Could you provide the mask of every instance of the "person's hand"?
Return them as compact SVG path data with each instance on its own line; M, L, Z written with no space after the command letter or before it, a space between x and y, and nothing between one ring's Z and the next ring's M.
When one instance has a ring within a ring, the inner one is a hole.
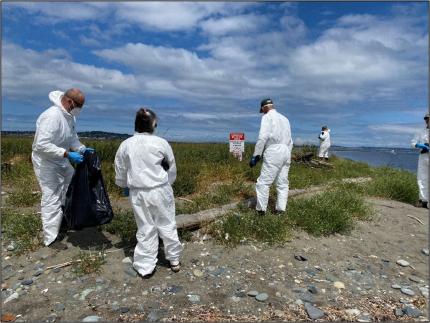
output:
M67 157L71 163L79 164L83 162L83 157L80 153L76 152L69 152L67 156Z
M168 171L170 167L168 162L165 157L164 159L163 157L162 163L161 161L161 165L166 172Z
M260 155L256 155L258 156L253 156L250 161L249 164L249 165L251 168L255 166L256 166L256 165L260 159L261 158Z

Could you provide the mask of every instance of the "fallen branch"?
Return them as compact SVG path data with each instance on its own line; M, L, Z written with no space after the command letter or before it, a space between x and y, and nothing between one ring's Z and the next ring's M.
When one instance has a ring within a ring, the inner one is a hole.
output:
M66 262L66 263L59 264L51 266L45 268L45 270L60 268L61 268L71 265L75 263L81 262L83 260L78 259L78 260Z
M424 225L424 223L419 219L414 216L406 214L407 217L414 219L420 223L422 225Z
M177 199L186 201L191 203L195 203L195 201L182 197L177 197Z
M216 208L205 210L192 214L180 214L176 216L176 223L178 229L182 229L186 228L188 229L201 227L204 223L208 223L212 221L218 217L235 208L241 203L245 204L248 208L255 208L256 202L256 198L251 198L246 200L232 203ZM329 187L326 185L321 186L312 186L307 188L301 189L293 189L289 191L289 197L291 197L325 191ZM371 178L355 178L353 179L344 179L341 181L346 182L350 181L359 182L366 182L372 180Z

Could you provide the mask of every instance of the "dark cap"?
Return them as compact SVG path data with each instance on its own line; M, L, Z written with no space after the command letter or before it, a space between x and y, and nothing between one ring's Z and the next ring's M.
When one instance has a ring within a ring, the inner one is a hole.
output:
M260 104L260 113L264 112L263 111L262 108L264 108L262 107L269 104L273 104L273 101L269 98L265 98L267 99L262 100Z

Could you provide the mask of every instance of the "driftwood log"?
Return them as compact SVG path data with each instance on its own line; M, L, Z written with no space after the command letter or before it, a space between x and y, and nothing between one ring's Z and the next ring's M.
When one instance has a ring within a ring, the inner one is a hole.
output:
M176 220L177 228L182 229L188 228L189 229L193 228L197 228L216 219L216 218L237 207L241 202L245 205L250 208L255 208L256 202L256 198L251 198L246 200L232 203L216 208L201 211L197 213L191 214L180 214L176 216ZM289 191L289 197L292 197L306 194L310 194L323 191L327 189L327 185L320 186L313 186L303 189L293 189ZM347 183L361 183L366 182L371 180L371 178L348 178L341 181Z

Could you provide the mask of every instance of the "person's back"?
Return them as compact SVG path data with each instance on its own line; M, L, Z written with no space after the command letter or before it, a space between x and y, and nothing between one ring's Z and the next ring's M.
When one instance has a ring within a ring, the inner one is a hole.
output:
M177 233L175 215L175 204L172 185L176 178L176 166L173 152L167 141L153 134L157 121L155 113L148 109L140 109L136 115L134 136L125 140L120 146L115 157L115 183L122 188L128 187L133 211L138 229L136 234L137 244L134 251L133 267L143 278L150 277L155 271L157 260L159 236L163 241L166 259L169 260L173 271L179 271L180 267L179 259L182 249Z
M291 152L292 146L291 130L289 120L285 116L273 109L268 112L264 117L268 118L271 125L271 134L268 141L266 145L267 147L273 144L283 144L287 146Z
M125 158L127 170L127 186L131 189L148 189L161 186L167 183L173 184L176 178L176 166L171 147L166 140L150 133L136 133L133 137L126 139L120 146L119 151ZM163 160L167 160L169 167L167 171L162 167Z

